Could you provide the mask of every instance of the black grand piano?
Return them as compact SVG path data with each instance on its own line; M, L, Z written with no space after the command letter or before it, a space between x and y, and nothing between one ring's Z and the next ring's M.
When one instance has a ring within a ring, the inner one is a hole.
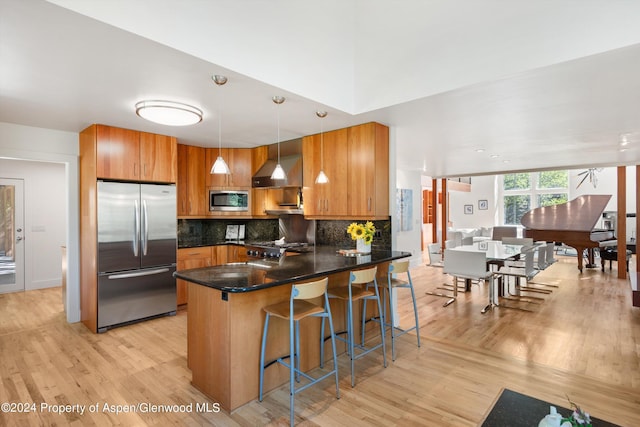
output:
M523 215L521 222L525 228L523 233L524 237L531 237L536 241L561 242L577 250L578 266L581 273L583 269L583 251L588 248L588 257L589 261L587 267L595 267L593 256L593 248L613 246L617 245L613 230L599 230L595 228L611 197L610 195L584 195L563 204L533 209Z

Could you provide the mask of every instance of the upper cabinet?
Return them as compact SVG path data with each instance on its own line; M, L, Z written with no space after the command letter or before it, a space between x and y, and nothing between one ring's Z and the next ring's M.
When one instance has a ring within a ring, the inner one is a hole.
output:
M205 166L205 148L179 144L178 147L178 181L177 186L178 212L178 216L204 216L208 214L208 192L206 188L205 176L204 172Z
M303 138L305 216L312 217L387 219L389 214L389 164L388 127L377 123L368 123L363 125L327 132L322 135L323 143L319 134ZM316 184L315 180L322 166L329 179L327 184Z
M388 127L377 123L368 123L348 128L349 161L347 186L350 191L348 202L349 216L358 217L374 218L385 217L389 215L389 150L388 146L389 138Z
M175 137L153 134L144 132L140 132L140 151L141 173L141 180L146 181L175 183L177 178L177 142Z
M95 125L97 165L96 166L97 178L137 181L172 183L176 182L177 172L177 143L174 137L153 134L101 125Z
M334 131L327 132L322 135L314 135L303 138L303 149L304 211L306 216L340 217L348 215L348 208L347 203L349 190L346 185L348 177L348 129L342 129ZM316 184L315 180L322 167L329 178L329 182L325 184Z
M225 148L221 149L215 148L206 148L206 179L208 187L218 187L251 188L252 166L252 154L251 149L241 148L231 149L233 148ZM210 170L220 153L230 169L230 174L211 174Z

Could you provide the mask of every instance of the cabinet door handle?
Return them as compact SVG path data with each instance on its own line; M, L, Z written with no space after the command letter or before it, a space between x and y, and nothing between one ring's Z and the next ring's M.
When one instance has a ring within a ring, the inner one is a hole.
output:
M327 213L329 209L328 208L328 199L325 199L325 210Z
M368 200L367 204L368 202L368 205L367 210L370 211L371 211L371 197L369 197Z

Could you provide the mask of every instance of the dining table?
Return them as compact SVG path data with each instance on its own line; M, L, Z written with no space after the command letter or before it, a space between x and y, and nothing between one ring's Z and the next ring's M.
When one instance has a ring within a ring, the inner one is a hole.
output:
M479 241L468 245L462 245L451 248L452 250L474 252L483 252L486 254L487 266L487 271L496 271L508 260L514 260L518 258L522 252L524 245L514 244L506 244L498 240L487 240L483 241ZM465 280L465 291L470 290L471 280ZM497 289L501 289L500 285Z

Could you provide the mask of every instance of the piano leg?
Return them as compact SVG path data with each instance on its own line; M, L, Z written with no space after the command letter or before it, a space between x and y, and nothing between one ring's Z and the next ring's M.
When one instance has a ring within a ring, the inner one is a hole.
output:
M583 267L590 268L596 268L597 266L594 262L594 253L593 248L590 248L574 246L576 250L577 254L578 268L581 273L583 272ZM583 264L584 252L586 248L587 252L587 263L585 267Z
M583 271L583 261L584 247L575 247L577 255L578 267L578 268L581 274Z
M587 249L588 259L588 263L586 267L589 268L595 268L597 267L594 260L594 252L593 248L589 248Z

